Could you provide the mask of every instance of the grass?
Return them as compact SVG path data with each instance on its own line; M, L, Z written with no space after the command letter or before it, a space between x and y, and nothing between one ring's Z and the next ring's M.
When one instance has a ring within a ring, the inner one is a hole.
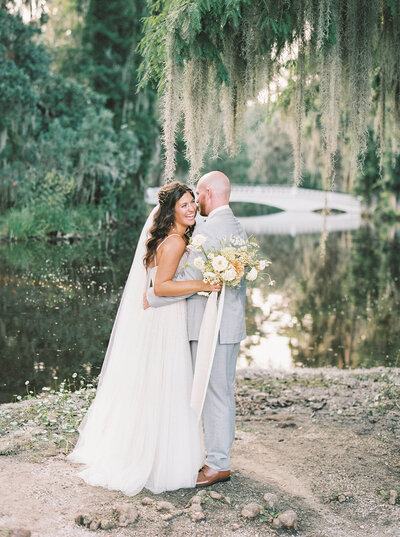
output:
M0 455L10 455L20 451L30 450L35 452L53 447L66 453L71 449L71 443L75 441L78 428L95 394L96 389L93 384L85 384L82 379L77 387L74 376L69 380L64 380L57 391L45 386L37 396L28 390L29 386L27 382L27 393L25 397L17 396L17 404L5 404L0 406Z
M100 206L91 206L83 205L75 207L55 207L40 205L36 207L14 208L7 211L0 219L0 237L18 241L32 239L42 239L52 235L60 234L65 235L70 233L75 235L92 235L98 233L105 223L105 216L106 212L104 208Z

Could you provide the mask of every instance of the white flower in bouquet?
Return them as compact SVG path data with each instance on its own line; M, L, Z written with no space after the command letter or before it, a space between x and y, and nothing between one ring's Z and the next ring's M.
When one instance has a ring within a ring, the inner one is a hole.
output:
M234 268L232 267L224 271L221 275L224 281L225 281L229 282L234 280L237 276L237 274Z
M246 279L249 281L253 281L257 278L258 272L256 268L254 267L253 267L246 276Z
M228 260L224 257L221 255L217 255L212 261L212 265L215 271L222 272L227 268L228 264Z
M232 235L230 239L230 241L232 245L237 247L245 245L246 243L245 239L244 239L241 237Z
M219 277L215 273L208 271L203 273L203 281L213 283L211 282L219 281Z
M258 270L262 271L263 270L265 269L267 265L267 261L265 260L260 260L258 264Z
M198 251L203 247L207 240L207 239L204 235L198 234L191 238L190 244L189 248L195 251Z
M193 263L195 267L202 271L204 270L205 266L205 262L203 258L199 257L198 257L194 259Z
M231 262L235 260L236 254L236 248L232 247L226 247L221 250L221 255L225 257L227 260Z

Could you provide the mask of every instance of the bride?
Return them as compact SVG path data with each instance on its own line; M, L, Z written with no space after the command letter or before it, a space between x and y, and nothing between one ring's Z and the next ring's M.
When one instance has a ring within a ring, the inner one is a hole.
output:
M193 373L187 331L186 301L182 300L160 308L143 309L142 297L148 286L153 285L155 294L163 296L177 296L203 291L220 290L200 280L174 282L172 278L183 269L187 255L186 248L195 224L196 206L193 191L185 184L174 182L160 188L158 195L159 205L153 209L142 231L115 321L99 380L96 396L79 428L80 436L76 446L67 459L87 465L79 474L88 484L119 490L129 495L135 495L145 487L155 493L195 486L198 473L204 462L204 454L200 425L190 405L190 396Z

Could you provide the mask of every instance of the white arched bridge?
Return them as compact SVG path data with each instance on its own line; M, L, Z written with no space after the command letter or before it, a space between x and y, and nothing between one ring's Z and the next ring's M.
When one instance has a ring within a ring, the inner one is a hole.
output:
M338 231L358 228L360 224L361 206L360 199L348 194L335 192L274 185L256 186L232 185L231 202L243 202L261 204L281 209L282 212L261 216L254 216L239 218L248 233L267 234L296 234L320 232L324 230L329 231ZM145 198L148 203L153 204L157 203L157 195L158 187L147 189ZM322 214L323 209L340 211L340 214Z

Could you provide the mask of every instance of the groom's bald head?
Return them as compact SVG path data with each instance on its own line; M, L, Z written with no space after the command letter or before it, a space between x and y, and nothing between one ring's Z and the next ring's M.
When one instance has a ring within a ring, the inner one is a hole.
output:
M200 212L203 216L207 216L211 211L223 205L228 205L231 191L230 181L227 176L223 173L219 171L212 171L202 176L197 184L196 193Z

